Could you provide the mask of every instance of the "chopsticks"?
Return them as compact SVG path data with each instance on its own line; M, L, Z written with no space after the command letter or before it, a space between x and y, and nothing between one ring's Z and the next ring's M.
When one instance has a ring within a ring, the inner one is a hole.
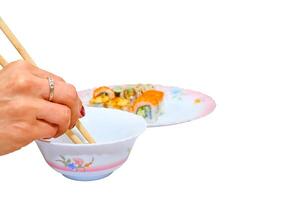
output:
M8 63L1 54L0 57L0 65L3 67L8 64Z
M5 35L11 43L19 53L23 59L31 63L32 65L37 66L29 54L23 46L9 28L1 17L0 18L0 28ZM76 128L78 129L85 140L89 143L95 143L95 141L80 121L78 120L76 124ZM66 134L71 141L76 144L81 144L83 143L79 137L70 130L67 130L65 134ZM7 63L3 56L0 55L0 64L4 67Z

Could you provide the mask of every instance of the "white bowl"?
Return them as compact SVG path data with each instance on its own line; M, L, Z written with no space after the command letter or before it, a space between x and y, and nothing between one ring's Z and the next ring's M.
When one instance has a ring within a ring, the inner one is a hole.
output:
M86 110L87 115L81 121L96 141L96 144L74 144L64 135L58 138L47 141L38 140L36 142L46 161L51 167L68 178L81 181L101 179L109 175L126 161L136 139L146 128L146 123L143 118L128 112L110 109L100 108L88 108ZM77 128L72 130L78 134Z

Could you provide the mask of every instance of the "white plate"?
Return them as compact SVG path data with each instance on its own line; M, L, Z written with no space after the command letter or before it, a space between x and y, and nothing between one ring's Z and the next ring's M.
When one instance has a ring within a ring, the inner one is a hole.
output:
M172 87L157 85L155 85L155 89L159 90L164 92L165 94L162 113L159 117L157 121L153 123L148 123L148 127L152 127L172 125L186 122L200 118L207 115L213 111L216 105L213 99L206 95L199 92L180 88L176 87ZM87 106L89 105L89 101L92 95L94 88L85 90L79 92L79 95L84 105Z

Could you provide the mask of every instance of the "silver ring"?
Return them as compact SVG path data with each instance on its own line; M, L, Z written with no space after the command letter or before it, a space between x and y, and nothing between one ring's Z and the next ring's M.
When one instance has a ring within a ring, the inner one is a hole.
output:
M47 77L49 85L50 92L49 95L49 99L48 99L51 103L53 101L54 97L54 91L55 85L54 81L51 77Z

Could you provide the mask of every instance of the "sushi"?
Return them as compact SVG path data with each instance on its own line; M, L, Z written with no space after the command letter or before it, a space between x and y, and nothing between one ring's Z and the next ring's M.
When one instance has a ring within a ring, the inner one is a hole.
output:
M159 115L160 115L161 107L163 101L164 93L160 91L154 90L151 90L144 92L142 95L137 98L132 108L132 112L138 115L143 117L148 123L152 123L156 121L157 120Z
M132 103L133 103L138 96L138 94L135 88L133 87L129 87L124 89L123 90L120 95L120 97L124 98L128 100Z
M97 88L94 90L92 99L90 100L90 104L103 104L115 98L115 94L113 90L111 88L104 86Z
M129 100L119 97L117 97L113 99L105 104L104 107L117 109L126 111L130 111L131 109L131 105Z
M120 97L123 90L124 89L120 86L116 86L112 88L114 89L113 90L115 94L115 97Z
M134 113L145 118L148 123L152 123L156 121L161 112L164 95L165 94L161 91L156 90L154 86L149 84L138 84L136 85L116 86L111 88L104 86L97 88L93 91L93 95L90 101L90 106L101 106L101 107L117 109L126 111Z
M138 96L142 95L145 91L151 90L154 89L154 86L150 84L137 84L136 86L135 84L135 89L136 91Z

